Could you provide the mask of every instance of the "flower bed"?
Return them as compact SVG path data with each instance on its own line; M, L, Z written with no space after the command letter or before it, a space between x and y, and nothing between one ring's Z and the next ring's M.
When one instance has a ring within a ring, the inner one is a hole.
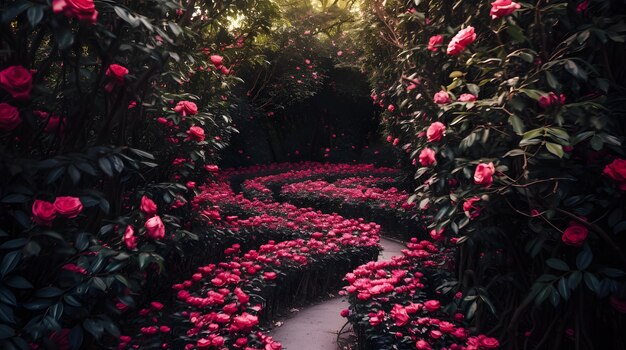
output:
M343 293L348 295L350 307L340 312L353 324L358 337L359 348L363 350L386 349L483 349L498 348L499 340L483 335L470 336L470 332L463 323L464 316L456 311L459 306L471 298L465 298L458 292L451 298L451 288L447 288L445 295L434 288L451 273L451 251L438 246L428 241L418 241L414 238L403 252L403 256L394 258L390 261L370 262L357 268L345 276L348 284Z

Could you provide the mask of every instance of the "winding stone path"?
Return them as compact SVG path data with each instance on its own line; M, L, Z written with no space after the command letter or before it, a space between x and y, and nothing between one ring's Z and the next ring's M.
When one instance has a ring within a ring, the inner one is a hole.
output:
M337 335L347 320L338 314L343 309L348 308L347 300L343 297L336 297L331 299L309 306L294 314L289 319L285 320L283 325L274 329L271 333L274 339L282 343L284 350L334 350L338 349L337 342ZM401 250L405 248L403 244L381 237L380 243L384 248L378 260L390 260L392 256L401 255Z

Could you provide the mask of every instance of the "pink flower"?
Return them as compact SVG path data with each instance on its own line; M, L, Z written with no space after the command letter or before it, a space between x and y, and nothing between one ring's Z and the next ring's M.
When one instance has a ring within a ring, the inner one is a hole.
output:
M554 92L550 92L550 93L543 95L540 97L538 102L539 106L543 109L547 109L553 106L556 106L565 104L566 100L566 98L564 94L560 94L558 97Z
M343 317L347 317L351 314L350 313L349 309L342 309L340 313L340 316Z
M440 309L440 302L437 300L429 300L424 303L424 309L429 312L434 312Z
M435 151L429 148L424 148L421 152L419 156L419 161L421 165L426 167L427 166L433 165L436 161L436 156Z
M394 112L395 110L395 106L392 104L388 105L388 108L387 108L389 112Z
M129 71L127 68L118 64L112 64L107 68L106 75L116 80L120 85L124 85L124 80Z
M587 12L590 1L591 0L584 0L584 1L578 4L576 8L576 12L580 14L584 14Z
M205 165L204 167L208 172L215 173L219 171L219 167L216 165Z
M465 214L468 218L473 219L479 216L480 214L481 208L473 204L480 201L480 197L472 197L464 202L463 205L463 210Z
M148 236L153 239L158 240L165 238L165 227L162 221L159 216L155 215L146 221L145 226Z
M390 313L395 322L395 325L399 327L406 325L409 321L409 316L406 310L402 305L396 304L395 304Z
M510 15L521 7L518 3L513 2L510 0L497 0L491 3L492 7L490 13L492 19L496 19L501 17Z
M626 300L624 299L620 299L615 296L611 296L609 299L610 305L618 312L626 314Z
M70 18L75 17L82 21L89 22L87 23L94 24L97 20L98 12L95 8L94 0L53 0L52 4L53 12L56 13L63 13L66 17Z
M464 51L466 47L475 41L477 36L475 35L474 27L470 26L463 29L456 34L452 39L448 46L447 51L447 55L457 55Z
M617 183L620 190L622 191L626 191L626 160L618 158L609 164L604 167L603 174L608 177Z
M433 52L437 52L439 47L443 44L443 39L444 39L442 35L437 35L430 37L427 49Z
M70 264L65 264L62 268L65 270L81 274L85 275L87 274L87 270L85 268L72 263L68 263Z
M67 196L63 196L55 198L54 206L57 213L64 217L69 218L74 218L78 216L82 212L83 208L82 203L79 198L75 197Z
M458 101L463 102L473 102L477 100L476 96L472 94L464 93L458 99Z
M451 102L450 96L449 95L447 91L438 91L434 96L433 101L437 104L447 104Z
M195 141L200 142L204 141L205 137L205 133L203 128L196 126L191 126L187 132L189 138Z
M35 200L32 206L32 212L34 221L39 225L50 226L52 225L52 221L56 218L56 210L53 204L49 202L41 200Z
M173 110L183 116L192 115L196 115L198 111L197 105L193 102L189 101L181 101L177 103Z
M587 238L589 232L587 228L579 223L573 221L568 228L563 232L562 239L563 243L567 245L576 246L581 246Z
M474 178L474 183L488 187L492 184L493 180L493 175L495 172L495 168L492 162L488 163L479 163L475 169Z
M32 76L30 71L22 66L10 66L0 72L0 87L9 93L14 98L20 100L29 99L32 88Z
M155 215L157 211L157 207L156 203L146 196L144 194L141 199L140 209L145 215L149 217Z
M11 131L15 129L22 121L19 115L19 110L15 107L7 103L0 103L0 131Z
M216 68L221 68L223 64L223 57L218 55L211 55L210 58L211 62L215 65Z
M132 250L136 248L137 246L137 239L135 235L134 237L134 230L132 226L128 225L123 236L123 240L127 248Z
M446 128L444 124L440 122L433 122L428 128L426 134L427 138L429 142L434 142L438 141L442 139L443 135L445 135Z

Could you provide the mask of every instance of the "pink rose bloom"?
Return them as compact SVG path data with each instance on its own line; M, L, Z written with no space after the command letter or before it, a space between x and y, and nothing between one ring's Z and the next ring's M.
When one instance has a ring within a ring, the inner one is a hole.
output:
M456 34L452 39L448 46L447 51L447 55L457 55L464 51L466 47L475 41L477 36L475 35L474 27L470 26L463 29Z
M124 83L125 76L129 73L129 70L125 67L118 64L111 64L107 69L106 74L107 76L112 78L116 80L119 84L123 85Z
M158 240L165 238L165 227L160 217L155 215L146 221L145 226L148 236L153 239Z
M435 151L429 148L424 148L421 152L419 156L419 161L422 166L426 167L432 165L436 162L436 156Z
M474 183L487 187L491 185L493 181L493 175L495 172L495 168L492 162L488 163L479 163L475 170L474 179Z
M430 37L427 49L433 52L437 52L439 47L443 44L443 39L444 39L442 35L436 35L434 36Z
M428 128L426 134L427 138L429 142L434 142L438 141L442 139L443 135L445 135L446 128L444 124L440 122L433 122Z
M83 208L82 203L79 198L75 197L67 196L63 196L55 198L54 206L57 213L64 217L69 218L74 218L78 216L82 212Z
M219 69L223 64L223 57L218 55L211 55L210 58L211 62L215 65L215 67Z
M458 101L463 102L473 102L477 100L476 96L472 94L465 93L459 96Z
M448 92L444 91L438 91L434 96L433 101L437 104L447 104L451 102L450 96L449 96Z
M437 300L429 300L424 303L424 309L429 312L434 312L440 309L440 302Z
M402 305L396 304L395 304L390 313L391 317L394 319L395 323L396 326L400 327L405 325L409 322L410 318L406 310Z
M563 232L562 238L562 242L567 245L576 246L581 246L587 238L589 231L586 227L576 222L572 222L568 228Z
M149 217L155 215L157 211L157 206L155 202L146 196L144 194L141 199L140 209L145 215Z
M518 3L513 2L510 0L497 0L491 3L492 7L490 13L492 19L496 19L501 17L510 15L521 7Z
M127 248L132 250L136 248L137 246L137 239L135 235L134 237L134 231L133 227L129 225L126 229L123 238L123 240Z
M479 216L481 208L473 204L480 201L480 197L473 197L466 200L463 204L463 210L465 214L468 218L473 219Z
M0 131L11 131L15 129L22 121L19 115L19 110L15 107L7 103L0 103Z
M21 66L10 66L0 72L0 87L9 93L14 98L20 100L29 99L32 88L32 75L29 70Z
M606 165L603 171L603 175L608 177L617 183L621 191L626 191L626 159L615 159L612 163Z
M196 115L198 111L197 105L193 102L189 101L181 101L177 103L173 110L183 116L192 115Z
M187 132L187 133L190 139L200 142L204 141L205 137L205 133L203 128L196 126L191 126Z
M41 200L35 200L32 206L32 212L34 221L39 225L50 226L52 225L52 221L56 218L57 213L53 203Z
M98 12L95 8L94 0L53 0L52 4L53 12L56 13L63 13L66 17L70 18L75 17L82 21L89 22L87 23L94 24L97 20Z

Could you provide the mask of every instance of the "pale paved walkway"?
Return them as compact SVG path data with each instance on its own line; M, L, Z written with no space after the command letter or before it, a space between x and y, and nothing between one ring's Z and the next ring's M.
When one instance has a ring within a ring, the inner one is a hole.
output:
M348 303L344 297L337 297L332 299L316 304L307 307L296 313L290 318L286 320L282 326L274 329L271 333L275 340L281 342L284 350L335 350L338 348L336 343L337 339L337 334L346 322L346 319L338 315L342 309L348 308ZM390 260L392 256L401 255L401 249L404 249L404 245L398 243L381 237L381 242L383 249L379 260Z

